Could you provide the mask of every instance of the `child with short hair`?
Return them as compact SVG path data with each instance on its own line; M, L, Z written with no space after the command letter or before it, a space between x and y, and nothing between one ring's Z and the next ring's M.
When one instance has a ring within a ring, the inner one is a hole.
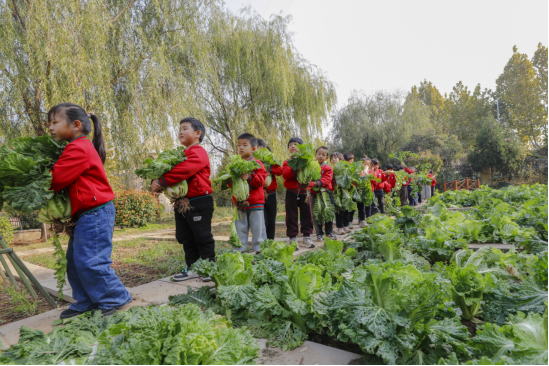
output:
M306 247L313 248L314 244L310 236L312 234L314 225L313 226L312 210L310 202L306 198L311 184L300 184L297 180L297 172L292 169L288 164L288 160L283 161L283 170L284 186L286 189L286 200L285 204L286 212L286 217L287 235L289 239L289 244L296 239L299 232L298 221L298 214L301 227L301 232L304 236L303 243ZM304 143L302 139L298 137L292 137L288 143L288 151L292 154L299 152L297 145ZM299 250L299 245L295 250Z
M186 160L178 164L160 178L153 181L151 187L153 191L159 192L184 180L188 181L188 192L186 196L189 200L191 207L190 211L183 214L175 210L175 221L176 231L175 236L178 243L182 244L185 255L186 267L178 274L171 278L176 282L186 280L191 266L199 259L215 261L215 242L211 230L211 224L214 208L210 175L211 171L208 153L200 144L205 136L205 126L197 119L188 116L180 121L179 142L186 147L185 152ZM210 281L207 277L203 281Z
M70 237L66 254L68 280L72 288L72 296L77 301L59 314L61 319L71 318L92 310L106 316L111 315L118 309L131 301L132 297L111 267L112 241L116 212L113 202L114 194L106 175L104 167L106 153L100 120L96 115L86 113L81 106L71 103L61 103L51 108L47 114L50 132L56 141L69 141L51 171L52 177L50 189L56 193L67 188L71 205L71 219L76 222L73 233ZM92 130L93 123L93 142L86 137Z
M431 197L434 197L435 193L436 180L434 175L433 174L433 170L429 170L428 173L428 177L432 179L431 185L430 190L431 188Z
M383 214L385 213L384 204L384 188L387 178L383 170L379 168L379 161L376 159L372 159L372 168L374 177L381 181L378 182L372 179L372 184L374 188L374 195L375 195L374 199L377 199L379 213Z
M335 206L332 189L333 189L333 168L327 164L329 150L326 146L321 146L316 149L315 157L321 167L321 178L318 180L311 183L312 204L314 208L314 204L315 200L321 198L321 191L316 191L315 188L325 188L329 196L332 206ZM314 224L318 241L322 241L324 234L331 239L335 240L336 238L333 234L333 221L324 222L325 232L323 230L322 223L319 224L315 219Z
M261 166L249 174L245 173L241 175L242 179L246 180L250 187L249 195L246 206L237 206L239 211L238 215L239 219L235 221L235 227L239 238L243 246L234 250L245 253L248 245L248 237L250 230L252 233L252 247L256 254L259 254L261 250L261 244L266 240L264 211L265 197L263 187L266 177L266 172L263 164L260 160L253 158L253 153L257 148L257 140L251 133L242 133L238 138L238 153L244 160L254 160ZM233 203L237 203L236 199L233 195Z
M278 187L277 183L276 176L281 176L283 171L282 166L276 165L271 165L269 171L266 171L267 176L272 174L272 181L270 185L266 186L268 180L264 183L265 197L265 203L264 212L266 236L267 239L274 240L275 236L276 227L277 205L277 198L276 191ZM257 139L258 148L267 148L270 152L271 150L262 139Z

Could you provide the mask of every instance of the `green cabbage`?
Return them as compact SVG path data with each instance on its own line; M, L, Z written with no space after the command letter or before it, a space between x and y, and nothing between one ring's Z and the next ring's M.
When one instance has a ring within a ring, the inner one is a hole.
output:
M321 173L321 169L319 163L315 159L315 152L313 146L310 144L301 144L297 146L300 152L294 153L287 163L293 170L297 172L297 179L300 184L307 184L312 181L320 179Z
M273 178L271 174L270 174L268 175L267 176L265 182L266 182L266 186L268 187L272 184Z
M55 220L63 220L71 218L71 205L69 197L67 192L64 190L57 193L49 200L48 199L47 205L40 210L38 218L40 222L48 224L53 224Z
M165 196L172 202L173 202L179 198L185 197L187 195L188 191L188 186L187 181L182 181L172 186L167 187L164 191Z
M233 155L228 158L228 163L223 173L219 177L214 180L214 183L221 183L221 189L223 190L228 188L229 181L232 180L231 191L232 189L232 195L236 198L237 202L245 202L249 196L249 184L241 178L241 174L248 174L261 167L259 163L254 160L245 160L239 155Z
M266 170L266 171L270 170L270 169L272 165L276 165L280 166L281 162L275 159L271 152L266 148L262 148L257 150L253 153L254 158L258 159L259 160L263 163Z

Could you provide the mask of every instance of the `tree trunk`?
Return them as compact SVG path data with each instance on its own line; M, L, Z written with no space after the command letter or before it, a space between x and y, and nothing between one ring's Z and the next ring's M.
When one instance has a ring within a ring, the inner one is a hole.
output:
M42 223L41 228L41 239L39 240L47 241L48 238L47 237L48 233L47 226L45 223Z

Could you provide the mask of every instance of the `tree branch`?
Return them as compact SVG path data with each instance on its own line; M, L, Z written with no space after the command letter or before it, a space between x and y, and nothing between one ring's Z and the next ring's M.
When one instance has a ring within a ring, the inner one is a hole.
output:
M114 24L124 12L128 10L133 4L136 0L132 0L123 10L119 12L116 16L111 22L111 24Z

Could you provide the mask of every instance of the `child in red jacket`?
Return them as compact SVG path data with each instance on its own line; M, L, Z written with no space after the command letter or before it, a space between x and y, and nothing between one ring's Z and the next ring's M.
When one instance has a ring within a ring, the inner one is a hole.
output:
M383 214L385 213L384 204L384 188L387 178L383 170L379 168L379 161L376 159L372 159L372 166L374 177L380 181L378 182L374 180L371 181L374 191L374 199L377 199L379 213Z
M244 174L240 177L246 180L250 187L249 197L247 201L249 205L245 207L239 207L239 218L235 223L236 230L242 244L241 248L235 249L243 253L246 252L248 244L248 236L251 229L252 235L252 247L256 254L260 254L261 244L266 238L264 212L265 198L263 186L267 175L263 164L260 160L253 158L253 153L257 148L257 140L252 134L244 133L238 137L238 153L243 159L250 160L255 160L261 167L248 174ZM236 203L236 199L233 195L233 202Z
M274 240L276 227L277 205L277 198L276 191L278 187L277 183L276 176L281 176L283 171L282 166L276 165L271 165L270 169L266 172L267 176L272 175L272 182L267 186L267 179L264 184L265 196L265 201L264 214L266 234L266 239ZM257 139L258 148L267 148L270 152L271 150L262 139Z
M70 103L61 103L48 110L49 129L55 140L69 142L60 157L51 170L52 176L51 189L57 193L63 189L68 189L72 210L72 220L77 222L73 233L70 238L66 255L67 263L67 276L73 292L72 296L76 301L60 314L61 319L70 318L91 310L99 311L105 316L110 315L122 306L130 302L132 298L111 267L112 240L115 218L115 209L112 202L114 194L107 179L103 164L106 158L106 154L100 121L95 115L87 114L80 106ZM93 144L85 137L92 131L91 121L94 129Z
M311 204L306 200L308 192L310 188L310 184L299 184L296 177L297 172L290 167L288 167L287 160L283 162L283 170L284 186L286 189L286 200L285 204L286 212L286 217L287 235L289 239L289 243L296 240L299 231L298 222L298 214L301 226L301 232L304 236L303 243L306 247L314 247L314 244L310 236L313 231L313 222ZM304 143L302 139L298 137L292 137L288 143L288 149L291 154L299 152L297 145ZM295 250L299 250L299 245Z
M428 173L428 177L432 179L431 186L431 197L434 197L435 193L436 180L433 174L433 170L429 170Z
M319 197L321 193L320 189L325 188L330 198L330 202L332 206L335 206L333 194L333 170L331 166L327 164L329 150L328 152L328 147L322 146L316 149L315 157L321 167L321 178L318 180L311 183L312 205L314 207L315 200ZM336 240L336 237L333 233L333 221L324 222L325 232L323 232L322 223L318 223L315 219L314 224L318 241L322 241L324 234L331 239Z
M210 175L210 161L206 150L199 144L203 141L205 134L204 125L197 119L189 117L180 121L180 128L179 137L180 143L186 147L185 152L186 160L178 164L159 179L153 181L151 187L154 192L162 192L164 188L174 185L184 180L188 181L188 190L187 197L190 202L191 210L183 215L175 209L176 239L182 245L185 254L186 266L181 272L173 277L173 281L183 281L187 279L190 268L200 258L206 260L215 261L215 242L211 230L211 224L214 208ZM209 278L203 278L203 281L209 281Z

